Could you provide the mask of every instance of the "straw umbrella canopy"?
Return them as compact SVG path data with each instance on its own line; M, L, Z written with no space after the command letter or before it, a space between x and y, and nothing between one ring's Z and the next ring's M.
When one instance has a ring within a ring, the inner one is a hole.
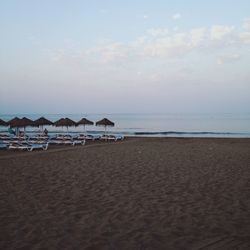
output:
M53 122L43 117L40 117L40 118L34 121L34 124L38 126L41 126L41 132L43 130L43 126L49 125L53 125Z
M94 125L94 122L91 121L85 118L82 118L81 120L77 122L77 125L83 125L84 129L84 133L85 131L85 126L88 125Z
M68 118L62 118L60 119L55 122L54 121L54 126L58 127L62 126L60 127L67 127L67 133L68 131L68 127L73 126L77 126L77 123L74 121Z
M10 124L10 129L14 123L19 120L21 119L17 117L14 117L14 118L8 121L9 126ZM17 130L17 127L15 132L16 136L18 131Z
M8 126L9 125L8 122L3 121L5 120L0 119L0 126Z
M9 123L10 127L14 127L12 125L14 124L19 120L21 119L17 117L14 117L14 118L8 121L8 125Z
M23 119L16 118L18 119L15 118L11 120L13 121L9 122L11 128L12 127L19 128L23 127L24 129L24 133L25 135L25 130L27 126L37 126L33 123L35 122L25 117L21 118Z
M105 134L106 136L106 131L108 126L113 127L114 127L115 123L114 125L114 122L111 121L106 118L105 118L101 120L96 122L96 126L104 126L105 128Z

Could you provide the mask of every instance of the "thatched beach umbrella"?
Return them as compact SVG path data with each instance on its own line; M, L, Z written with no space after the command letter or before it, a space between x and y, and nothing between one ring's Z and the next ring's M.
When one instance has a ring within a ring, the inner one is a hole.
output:
M21 119L20 119L16 117L17 118L12 119L11 123L10 121L9 123L11 128L15 127L16 128L22 128L23 126L24 130L24 136L26 131L25 130L27 126L36 126L33 121L25 117L24 117Z
M3 121L5 120L0 119L0 126L8 126L9 125L8 122Z
M84 133L85 131L85 126L88 125L94 125L94 122L91 121L85 118L82 118L81 120L77 122L77 125L83 125L84 129Z
M101 120L96 122L96 126L104 126L105 128L105 136L106 134L106 130L108 126L113 127L114 127L115 123L114 125L114 122L111 121L106 118L105 118Z
M77 123L72 120L68 118L62 118L58 120L59 121L54 122L54 126L58 127L62 126L60 127L67 127L67 133L68 131L68 127L73 126L77 126Z
M14 117L14 118L8 121L8 123L10 127L9 129L10 133L17 135L18 130L16 127L15 134L11 129L12 125L17 121L21 119L17 117Z
M54 123L49 120L43 117L40 117L40 118L34 121L34 124L41 127L41 131L43 131L43 126L50 125L54 125L52 124Z
M17 121L21 119L17 117L14 117L14 118L8 121L8 125L9 123L10 127L14 127L12 125Z

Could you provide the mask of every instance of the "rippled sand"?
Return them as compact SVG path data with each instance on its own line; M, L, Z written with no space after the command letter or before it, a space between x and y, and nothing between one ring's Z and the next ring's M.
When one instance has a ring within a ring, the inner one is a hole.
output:
M1 224L0 249L153 249L250 249L250 139L235 139L141 138L134 138L114 143L99 143L90 145L64 148L55 147L47 151L25 152L0 152L0 210Z

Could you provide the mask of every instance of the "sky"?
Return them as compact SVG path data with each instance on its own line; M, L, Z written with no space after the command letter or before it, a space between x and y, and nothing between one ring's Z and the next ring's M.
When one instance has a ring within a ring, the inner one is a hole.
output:
M0 114L37 113L165 113L241 113L250 112L250 0L187 0L171 0L129 0L125 1L109 0L104 1L98 0L87 1L45 0L41 1L27 0L0 0Z

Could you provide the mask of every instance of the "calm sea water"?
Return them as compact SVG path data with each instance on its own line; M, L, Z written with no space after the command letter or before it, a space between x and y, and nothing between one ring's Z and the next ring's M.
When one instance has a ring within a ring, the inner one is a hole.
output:
M68 117L74 121L78 121L84 117L95 122L105 117L115 122L115 127L108 128L108 132L121 133L125 135L148 136L156 136L160 137L164 136L207 137L250 137L250 113L238 114L183 114L177 113L179 114L10 114L0 115L0 118L7 121L16 116L21 117L25 116L33 120L43 116L52 121L55 121L63 117ZM86 126L87 131L93 133L97 133L105 130L101 127L91 126ZM51 132L55 133L64 131L66 133L66 128L50 126L46 128ZM70 127L68 132L74 133L83 131L83 126L77 127ZM34 132L39 130L36 128L27 128L27 131ZM2 127L1 126L0 131L6 131L6 128Z

